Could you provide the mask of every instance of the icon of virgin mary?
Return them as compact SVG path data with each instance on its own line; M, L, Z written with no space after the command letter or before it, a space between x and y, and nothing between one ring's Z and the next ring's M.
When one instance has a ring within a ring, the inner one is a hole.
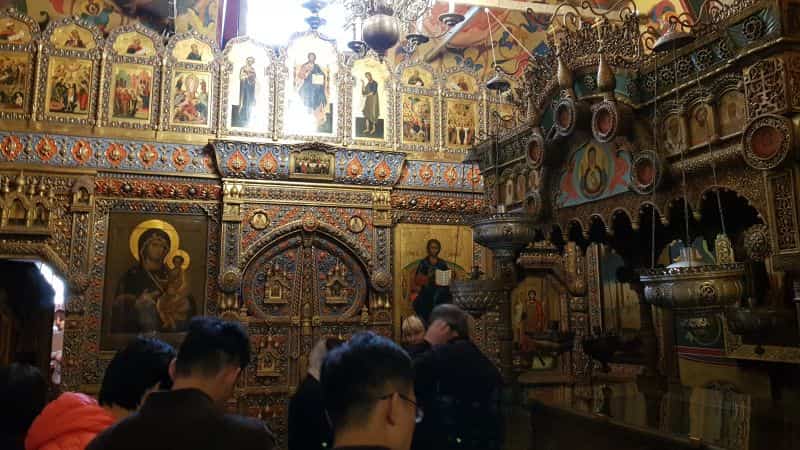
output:
M148 220L136 226L130 236L130 248L136 263L125 272L118 283L112 306L111 331L119 333L146 333L184 331L188 325L189 320L195 313L194 301L188 289L189 285L185 271L189 264L189 255L178 248L179 240L177 232L169 223L159 220Z

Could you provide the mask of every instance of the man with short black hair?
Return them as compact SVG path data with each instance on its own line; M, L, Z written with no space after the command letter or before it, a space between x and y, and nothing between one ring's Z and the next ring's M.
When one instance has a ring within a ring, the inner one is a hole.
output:
M187 334L170 369L174 382L172 391L151 393L138 412L99 435L86 449L91 450L136 450L145 448L155 450L204 450L231 448L246 450L269 450L274 447L274 437L262 421L225 414L224 403L232 397L235 384L242 371L250 362L250 341L244 329L237 323L224 321L214 318L195 318L190 323Z
M420 404L426 412L426 418L417 428L412 446L416 450L445 450L454 449L477 450L498 450L502 448L502 425L498 401L502 380L499 371L470 339L468 314L453 304L443 304L434 308L430 316L430 325L425 336L428 349L415 357L416 393Z
M334 349L327 355L321 371L321 379L325 408L334 428L334 449L387 450L409 450L415 424L421 420L422 412L416 405L414 390L414 374L411 360L405 351L392 341L369 332L356 334L348 343Z

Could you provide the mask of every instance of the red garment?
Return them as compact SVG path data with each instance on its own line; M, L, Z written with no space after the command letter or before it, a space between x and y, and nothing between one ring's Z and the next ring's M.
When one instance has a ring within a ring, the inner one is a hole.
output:
M25 450L82 450L102 431L114 424L115 418L108 412L97 404L96 400L83 394L69 392L61 395L54 401L47 405L31 426L25 441Z
M627 161L619 153L615 156L614 171L614 176L611 181L608 191L612 193L617 186L626 186L626 178L629 169L629 165Z

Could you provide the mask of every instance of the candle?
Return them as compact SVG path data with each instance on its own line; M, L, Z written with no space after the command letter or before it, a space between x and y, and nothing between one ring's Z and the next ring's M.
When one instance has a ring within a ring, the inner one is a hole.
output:
M450 13L454 13L455 1L453 0L449 0L449 7L448 12Z

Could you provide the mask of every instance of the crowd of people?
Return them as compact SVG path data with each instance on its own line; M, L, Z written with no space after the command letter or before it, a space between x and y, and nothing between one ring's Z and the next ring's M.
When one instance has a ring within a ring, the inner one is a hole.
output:
M288 450L344 449L439 450L458 449L493 450L502 448L502 429L497 397L503 381L497 369L470 339L468 316L455 305L445 304L433 309L427 329L415 315L402 322L403 345L371 332L360 332L347 341L329 338L318 341L308 356L308 373L290 400L288 415ZM9 450L248 449L270 450L277 447L274 435L261 420L225 413L225 404L232 398L237 381L251 360L250 339L240 324L205 317L193 319L177 352L170 345L156 339L139 337L117 353L106 369L97 399L75 392L64 393L45 406L47 383L38 369L19 363L0 369L0 448Z

